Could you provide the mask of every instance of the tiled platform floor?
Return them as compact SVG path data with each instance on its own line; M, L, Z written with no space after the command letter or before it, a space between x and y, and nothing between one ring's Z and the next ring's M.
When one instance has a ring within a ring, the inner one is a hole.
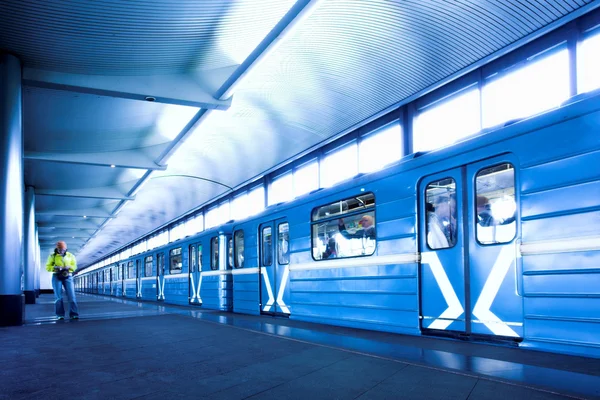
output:
M426 338L418 338L309 324L267 317L255 317L107 298L101 296L79 295L82 320L57 322L52 320L53 311L52 296L43 295L36 305L27 306L27 326L0 329L3 346L0 356L0 399L187 399L210 398L237 399L500 399L547 399L600 397L600 360L555 355L509 348Z

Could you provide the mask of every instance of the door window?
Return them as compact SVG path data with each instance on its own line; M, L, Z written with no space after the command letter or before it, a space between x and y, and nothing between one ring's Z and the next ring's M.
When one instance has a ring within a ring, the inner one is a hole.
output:
M441 249L453 247L457 241L457 218L456 195L456 182L451 178L446 178L431 183L427 186L425 194L427 221L427 244L432 249Z
M219 237L215 237L211 239L211 269L214 270L218 270L219 268Z
M244 264L244 234L243 230L239 230L235 232L234 237L235 255L234 253L235 268L243 268Z
M145 258L145 274L144 276L148 277L152 276L153 258L151 255Z
M272 228L269 226L263 228L262 233L262 248L263 266L268 266L272 265Z
M498 165L483 169L477 173L475 185L476 193L475 203L476 215L476 230L477 240L480 244L485 245L511 242L515 236L516 230L515 175L513 166L508 162Z
M189 247L190 257L190 272L194 272L196 271L197 255L197 250L195 246L193 245Z
M286 221L286 223L282 223L278 225L278 263L281 265L289 264L289 225Z

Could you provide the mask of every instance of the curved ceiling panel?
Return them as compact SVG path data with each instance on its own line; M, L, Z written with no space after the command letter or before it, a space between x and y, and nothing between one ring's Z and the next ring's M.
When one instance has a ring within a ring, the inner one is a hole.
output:
M250 106L248 111L261 119L265 106L277 117L277 133L294 135L300 126L316 133L314 144L321 138L330 137L434 84L584 5L592 0L560 1L494 1L466 0L449 2L445 0L415 1L353 0L333 0L322 2L311 17L305 20L295 33L249 75L248 80L237 90L236 97L253 96L254 107Z
M45 0L9 0L0 2L0 14L3 20L0 26L0 48L7 48L18 55L28 67L83 74L124 75L172 74L197 69L210 69L241 63L292 5L292 0L195 0L133 1L111 0L81 1Z
M198 108L192 107L148 102L48 89L25 87L23 95L25 150L37 152L106 152L136 149L166 143L173 139L197 112Z

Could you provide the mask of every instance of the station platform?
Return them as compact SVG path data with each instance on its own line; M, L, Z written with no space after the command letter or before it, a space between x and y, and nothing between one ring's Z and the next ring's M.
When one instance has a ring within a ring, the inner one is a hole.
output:
M265 316L250 316L99 296L77 294L82 319L58 321L53 318L53 295L41 295L37 304L27 306L25 327L0 328L2 347L0 354L0 399L311 399L529 399L600 398L600 360L539 352L498 345L477 344L439 338L414 337L306 323Z

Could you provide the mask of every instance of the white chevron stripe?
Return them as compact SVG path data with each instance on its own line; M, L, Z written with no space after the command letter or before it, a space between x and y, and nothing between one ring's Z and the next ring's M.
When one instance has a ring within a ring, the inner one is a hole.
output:
M432 271L436 281L448 306L448 308L426 328L444 330L457 318L463 314L464 310L440 261L436 253L434 252L426 252L421 254L421 260L422 264L428 264Z
M270 311L272 306L273 306L275 300L269 279L266 269L263 268L261 272L262 275L266 286L269 299L264 308L263 307L263 311Z
M283 300L284 291L288 280L289 273L289 269L286 265L284 268L284 273L281 281L280 284L279 290L276 302L280 307L283 311L284 313L289 314L290 314L289 308L286 305Z
M515 337L520 337L517 333L490 311L492 304L496 297L501 285L505 278L507 273L515 259L515 249L510 246L504 246L498 255L495 263L486 281L479 297L473 309L473 314L496 335Z

